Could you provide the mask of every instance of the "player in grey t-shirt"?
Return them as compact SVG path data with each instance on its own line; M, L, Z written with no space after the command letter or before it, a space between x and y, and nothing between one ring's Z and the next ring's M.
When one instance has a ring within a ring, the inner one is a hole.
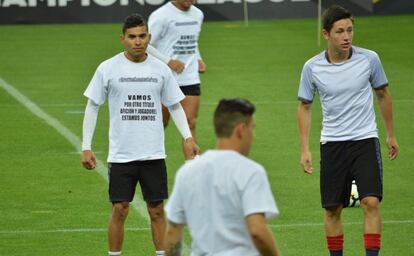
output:
M301 158L300 163L305 173L311 174L313 169L311 155L308 145L311 120L311 107L316 91L319 95L322 107L323 120L321 135L321 197L322 205L325 210L325 227L327 244L331 255L342 255L343 245L343 231L341 223L341 213L343 208L348 206L352 180L356 181L364 215L364 241L367 256L374 256L379 254L381 239L381 219L379 205L382 198L382 164L373 104L373 90L377 97L380 111L383 117L387 133L387 144L389 151L389 159L394 160L398 154L398 144L393 132L392 101L388 89L388 81L378 56L374 51L352 46L353 28L353 18L349 11L339 6L332 6L325 11L323 18L323 35L328 44L328 49L307 61L303 67L298 96L300 102L298 109L298 120L301 144Z

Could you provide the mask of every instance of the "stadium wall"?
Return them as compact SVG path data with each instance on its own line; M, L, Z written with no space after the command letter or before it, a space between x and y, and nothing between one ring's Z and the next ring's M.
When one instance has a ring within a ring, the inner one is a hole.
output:
M146 17L153 11L168 0L0 0L0 24L26 24L49 23L91 23L118 22L122 21L124 17L132 13L139 13ZM248 8L248 15L249 19L272 19L295 18L308 18L317 16L317 10L318 0L246 0ZM339 4L349 9L356 15L372 15L379 14L383 15L392 14L414 14L414 0L322 0L323 8L335 3ZM242 20L244 17L243 4L243 0L196 0L196 5L205 13L205 20Z

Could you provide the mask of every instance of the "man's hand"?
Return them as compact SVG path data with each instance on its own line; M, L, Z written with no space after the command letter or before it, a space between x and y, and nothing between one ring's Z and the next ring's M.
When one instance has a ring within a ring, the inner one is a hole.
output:
M84 150L82 153L82 164L86 169L91 170L95 168L96 166L96 159L94 154L93 151L89 150Z
M388 151L388 156L390 160L393 160L397 158L399 152L399 148L398 144L396 140L396 138L392 137L388 137L387 140L387 145L389 152Z
M198 67L199 73L203 73L205 72L207 67L206 68L206 64L202 61L204 60L199 59L198 62L199 69Z
M302 152L301 157L300 163L302 168L304 172L308 174L312 174L313 173L312 160L311 153L308 151L304 152Z
M195 158L196 156L200 154L200 149L198 145L197 145L192 137L185 139L183 148L185 157L186 160L190 160Z
M171 59L168 63L168 66L174 71L179 74L180 73L182 73L185 67L185 64L184 63L180 61L175 59Z

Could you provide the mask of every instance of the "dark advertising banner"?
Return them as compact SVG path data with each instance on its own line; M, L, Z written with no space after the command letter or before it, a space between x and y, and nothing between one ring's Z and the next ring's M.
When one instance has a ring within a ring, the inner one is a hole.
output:
M132 13L139 13L146 17L154 10L167 1L164 0L0 0L0 24L21 24L44 23L82 23L121 22L124 17ZM317 17L318 0L246 0L248 19L265 19L298 18ZM387 6L392 6L392 14L405 13L414 13L414 0L322 0L322 7L325 8L334 3L339 4L349 9L356 15L369 15L373 13L377 10L382 14L386 14L387 10ZM243 0L197 0L196 5L205 13L205 20L240 20L244 19L245 12Z

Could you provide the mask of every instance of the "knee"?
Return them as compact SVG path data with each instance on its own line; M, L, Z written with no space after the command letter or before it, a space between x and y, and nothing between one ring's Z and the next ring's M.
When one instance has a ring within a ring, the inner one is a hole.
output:
M125 221L126 217L127 219L129 208L129 203L116 203L114 204L113 205L112 214L113 218L117 219L119 221Z
M375 197L369 196L371 197L366 197L361 200L361 205L365 212L374 212L379 210L379 199L376 197Z
M163 220L164 218L164 211L163 202L161 201L157 202L151 202L147 203L147 207L149 215L151 221L157 221L161 219Z
M330 208L326 208L325 211L325 215L328 220L340 220L341 217L342 207L334 207Z

